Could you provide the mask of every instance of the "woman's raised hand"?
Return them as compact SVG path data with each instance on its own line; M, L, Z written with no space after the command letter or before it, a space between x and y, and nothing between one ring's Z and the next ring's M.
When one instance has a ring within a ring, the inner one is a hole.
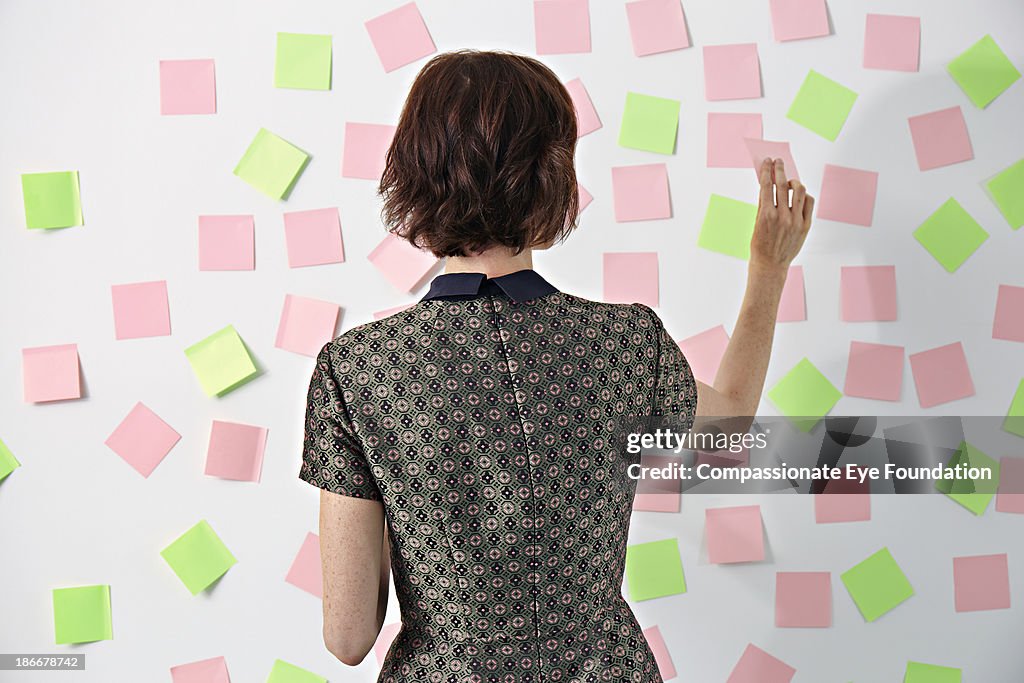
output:
M805 185L796 180L787 180L782 159L764 159L759 170L760 189L758 210L750 250L750 266L767 270L788 269L790 263L799 252L809 231L814 203L814 198L806 193Z

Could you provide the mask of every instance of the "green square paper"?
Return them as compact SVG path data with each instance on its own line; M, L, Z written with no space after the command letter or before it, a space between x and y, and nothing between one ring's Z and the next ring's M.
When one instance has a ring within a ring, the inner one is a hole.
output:
M52 594L56 644L82 643L113 639L109 585L90 585L86 586L53 589Z
M0 442L0 483L17 468L21 465L1 439Z
M625 567L629 596L632 601L639 601L685 593L686 587L677 539L673 538L659 541L630 545L626 548Z
M702 248L743 259L749 259L751 242L757 213L756 205L712 193L710 198L697 243Z
M1018 386L1005 419L1003 423L1002 428L1006 431L1019 436L1024 437L1024 380L1021 380Z
M906 600L914 594L914 590L887 548L883 548L842 574L841 579L865 620L871 623Z
M966 442L961 442L959 450L946 465L951 468L959 463L963 467L988 468L992 474L991 479L979 479L973 480L965 478L957 479L939 480L935 482L935 488L977 515L982 515L997 491L999 480L999 463L976 447Z
M802 431L809 432L825 414L829 412L843 394L806 358L802 359L768 391L767 396L784 415L792 419L793 424Z
M947 70L972 102L981 109L985 107L1020 78L1021 74L990 35L986 35L947 65Z
M284 661L280 659L276 659L268 677L266 683L327 683L327 679L302 668Z
M309 159L309 155L285 140L262 127L258 132L234 170L234 174L244 180L258 190L275 199L285 199Z
M956 271L985 241L989 235L954 198L950 198L920 225L913 233L916 240L950 273Z
M1017 229L1024 225L1024 158L1005 169L989 180L986 185L1000 211L1013 229Z
M186 349L185 353L207 396L221 396L238 387L258 375L258 370L242 339L231 324Z
M673 154L675 145L680 109L680 101L635 93L627 92L624 112L618 140L618 144L623 147L665 154Z
M332 35L277 33L274 83L275 87L284 88L319 90L327 90L331 89L332 63Z
M80 197L78 171L73 171L57 172L31 173L21 175L24 208L27 229L39 229L63 228L83 225Z
M203 591L232 567L237 561L206 521L202 520L161 551L161 555L193 595Z
M787 113L788 118L827 139L831 141L835 140L846 120L857 98L857 93L813 70L810 70Z
M962 683L962 669L909 661L906 668L903 683Z

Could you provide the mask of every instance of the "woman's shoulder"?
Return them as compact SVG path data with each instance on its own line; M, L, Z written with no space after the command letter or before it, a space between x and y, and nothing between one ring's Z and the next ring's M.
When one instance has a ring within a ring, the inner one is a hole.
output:
M570 309L604 318L630 322L641 327L654 326L660 326L660 319L655 311L649 306L640 302L628 303L616 303L593 300L571 294L560 292L558 295Z

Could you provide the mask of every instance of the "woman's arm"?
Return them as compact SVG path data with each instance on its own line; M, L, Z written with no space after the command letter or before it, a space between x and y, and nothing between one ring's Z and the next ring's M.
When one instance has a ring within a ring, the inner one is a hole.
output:
M697 417L753 417L760 401L770 356L779 302L790 263L800 250L810 227L814 201L799 181L787 181L782 159L765 159L759 171L760 190L758 212L751 244L746 290L734 331L722 359L712 386L698 382ZM746 430L751 424L744 420Z
M327 649L345 664L357 666L371 650L380 632L388 602L390 564L388 544L382 503L321 490L319 527L321 559L323 572L323 637Z

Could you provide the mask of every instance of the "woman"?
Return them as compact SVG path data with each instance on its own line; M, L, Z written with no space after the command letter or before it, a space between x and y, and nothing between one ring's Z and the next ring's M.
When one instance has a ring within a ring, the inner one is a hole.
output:
M636 481L626 476L627 459L614 439L615 426L628 417L676 417L689 426L697 415L753 416L762 392L778 306L789 263L803 246L814 201L796 181L787 181L781 159L760 168L760 199L743 306L713 386L695 381L685 358L654 312L644 305L595 303L560 291L532 269L531 250L561 242L576 225L577 189L574 167L576 120L571 99L553 72L533 59L508 53L462 51L438 55L421 70L408 95L380 183L385 223L396 233L448 261L421 301L401 313L351 330L322 347L309 387L301 478L321 488L320 539L324 578L324 637L327 648L345 664L360 664L379 635L387 605L389 572L393 575L403 623L383 665L379 681L661 682L651 651L621 591L628 526Z

